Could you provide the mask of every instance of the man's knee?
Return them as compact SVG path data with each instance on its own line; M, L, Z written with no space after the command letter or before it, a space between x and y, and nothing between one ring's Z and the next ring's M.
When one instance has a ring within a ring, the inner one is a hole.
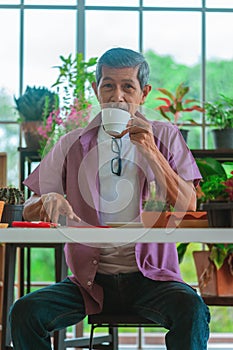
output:
M9 314L9 319L11 324L15 324L16 323L21 324L19 323L25 322L30 319L30 314L34 313L33 312L33 303L27 297L23 297L19 299L11 306Z
M206 320L208 323L210 320L210 314L208 306L204 303L203 299L197 294L193 293L194 294L188 294L182 297L182 307L184 311L188 313L191 318L202 320Z

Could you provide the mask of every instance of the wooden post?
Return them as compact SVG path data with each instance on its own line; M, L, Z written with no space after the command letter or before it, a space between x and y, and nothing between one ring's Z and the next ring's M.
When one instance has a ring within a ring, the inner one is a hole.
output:
M7 184L7 154L5 153L0 153L0 187L5 187Z

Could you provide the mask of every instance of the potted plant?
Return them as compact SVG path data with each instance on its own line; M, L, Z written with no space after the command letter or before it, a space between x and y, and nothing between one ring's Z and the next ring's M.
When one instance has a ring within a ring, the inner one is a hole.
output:
M193 254L197 275L199 288L202 295L223 296L233 296L233 244L206 244L207 250L198 251L194 251Z
M156 196L156 188L155 183L152 182L150 185L149 197L144 203L143 208L143 212L141 213L141 217L144 227L168 227L172 228L181 227L206 227L206 216L203 212L179 211L175 211L174 207L170 205Z
M62 135L78 127L85 127L88 123L90 118L91 106L89 95L91 88L91 84L95 78L94 66L95 66L98 58L90 58L87 62L84 61L82 53L77 53L73 58L71 54L67 57L60 56L62 63L60 66L53 67L59 69L59 74L56 81L52 86L57 88L59 93L61 93L62 97L58 106L52 110L48 117L49 118L44 117L42 126L40 126L38 131L42 138L41 146L39 152L41 156L45 156Z
M182 82L177 87L174 93L164 88L158 88L157 90L167 97L157 97L156 100L160 100L166 103L155 108L155 109L160 111L161 115L166 119L174 124L179 126L182 134L185 140L187 141L187 136L188 130L181 129L182 123L180 123L181 115L185 112L191 112L195 110L201 112L205 111L202 107L196 104L197 100L195 99L184 99L185 96L189 91L191 89ZM195 120L188 118L184 118L184 120L189 122L192 124L196 124Z
M21 221L22 219L23 208L24 198L23 192L17 188L9 186L10 187L4 187L0 188L0 201L4 201L4 206L1 220L3 224L4 223L8 223L10 227L13 221Z
M143 224L144 227L166 227L168 221L169 213L172 209L165 201L160 198L157 197L156 192L156 186L154 182L150 183L148 198L144 201L143 206L143 210L141 214L141 220Z
M209 226L226 227L231 225L232 219L232 212L230 208L233 204L232 183L233 180L231 175L228 178L225 170L221 163L215 159L206 157L201 159L196 159L197 164L202 176L202 180L197 188L197 206L198 210L206 211L208 220ZM189 243L180 243L177 248L180 263L182 262L187 249ZM212 212L214 207L216 207L216 212Z
M34 87L27 86L25 91L23 95L18 98L14 97L16 108L20 116L19 121L21 124L26 144L29 149L36 150L40 147L40 142L39 144L41 138L38 134L38 128L41 124L44 118L47 118L52 110L55 108L58 103L58 98L57 94L56 94L45 87L40 87L32 86Z
M199 204L202 209L207 211L209 226L214 227L233 227L233 170L228 177L220 162L211 158L205 158L196 161L203 176L203 180L200 184L199 197ZM199 287L202 295L209 295L226 296L233 295L233 244L213 244L205 243L207 250L197 251L193 253L198 279ZM179 260L181 263L189 243L182 243L177 246L178 252Z
M142 222L144 227L166 227L168 219L167 205L163 202L155 199L156 198L150 198L145 202L142 214L141 215Z
M233 169L228 177L222 165L216 159L214 162L216 163L219 171L213 174L206 175L200 185L201 189L199 197L199 201L201 209L207 211L209 226L212 227L233 227ZM200 166L200 160L199 162L199 168ZM213 163L212 159L211 162Z
M233 148L233 98L230 98L222 94L221 93L219 98L212 102L206 102L205 105L206 119L215 127L212 131L214 139L214 143L216 148Z

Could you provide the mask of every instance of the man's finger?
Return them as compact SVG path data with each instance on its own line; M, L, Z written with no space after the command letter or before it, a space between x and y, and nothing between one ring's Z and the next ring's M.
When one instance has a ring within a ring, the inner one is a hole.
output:
M77 222L81 222L81 219L74 213L72 213L68 215L69 219L73 220Z

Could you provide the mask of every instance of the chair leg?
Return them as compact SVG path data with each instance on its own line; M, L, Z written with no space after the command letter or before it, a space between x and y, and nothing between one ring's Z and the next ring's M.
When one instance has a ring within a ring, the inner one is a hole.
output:
M55 331L54 334L54 350L64 350L65 348L64 340L65 340L66 333L66 329L61 329L63 330Z
M112 337L111 348L113 350L118 350L119 343L118 334L118 327L109 327L109 335L110 333Z
M91 326L90 337L89 346L89 350L92 350L93 344L93 339L95 326L93 323Z

